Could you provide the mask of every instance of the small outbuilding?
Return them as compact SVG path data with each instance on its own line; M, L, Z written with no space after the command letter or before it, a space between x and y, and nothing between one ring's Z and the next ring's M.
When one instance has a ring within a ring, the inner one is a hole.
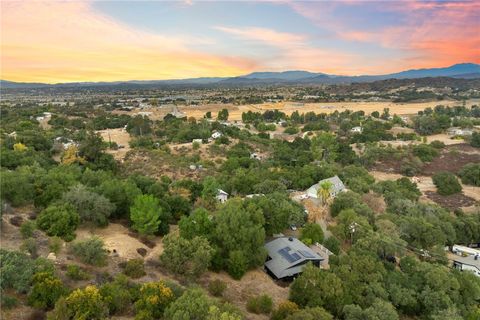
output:
M225 203L228 199L229 194L226 192L218 188L216 198L219 202L224 203Z
M321 262L324 260L319 254L315 252L298 239L290 237L282 237L271 241L264 245L268 253L267 260L264 265L265 269L269 275L276 279L280 279L289 280L295 277L302 272L306 264L310 262L315 266L320 267Z

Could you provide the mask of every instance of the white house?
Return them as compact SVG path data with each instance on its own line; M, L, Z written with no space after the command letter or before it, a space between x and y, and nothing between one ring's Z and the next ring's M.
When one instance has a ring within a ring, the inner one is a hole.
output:
M217 131L215 131L211 136L212 139L217 139L221 137L222 135L222 133Z
M228 199L229 194L226 192L218 188L216 198L219 202L224 203L225 203Z
M337 196L337 194L346 190L345 186L338 176L335 176L330 178L322 180L318 183L312 186L308 189L307 189L306 193L309 197L318 199L319 198L318 193L318 191L323 183L327 182L327 181L331 183L330 196L333 198Z
M351 127L350 132L355 133L362 133L363 129L361 126L356 126L352 128Z
M452 251L454 254L452 257L453 263L453 267L459 270L464 271L468 271L473 272L476 276L480 277L480 250L463 246L455 245L452 247Z
M447 130L448 135L453 136L470 136L473 134L473 130L472 129L464 128L464 129L456 127L452 127Z

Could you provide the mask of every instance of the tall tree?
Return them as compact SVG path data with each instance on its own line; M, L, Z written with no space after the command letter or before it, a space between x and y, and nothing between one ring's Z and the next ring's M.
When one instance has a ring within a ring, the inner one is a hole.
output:
M158 199L151 195L140 195L134 200L134 204L130 209L130 218L133 224L132 228L136 230L143 235L153 235L157 232L161 222L160 217L162 208L160 207Z

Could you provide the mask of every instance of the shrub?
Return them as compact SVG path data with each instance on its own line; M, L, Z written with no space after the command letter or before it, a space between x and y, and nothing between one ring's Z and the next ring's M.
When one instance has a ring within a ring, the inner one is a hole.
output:
M322 229L320 225L316 223L309 223L305 225L306 226L302 229L300 238L305 244L309 245L317 243L322 243L324 238L324 234Z
M336 238L332 236L331 236L325 240L323 245L333 253L337 255L339 254L340 250L340 241Z
M53 308L57 300L62 296L67 293L67 288L63 284L61 280L50 273L46 272L41 272L35 274L32 280L33 285L29 295L28 300L29 304L37 308L44 309L48 309Z
M287 300L280 303L277 308L273 311L270 319L273 320L284 320L284 319L300 310L299 306L295 303L288 300Z
M15 297L7 295L4 293L3 292L0 296L1 300L1 308L4 310L12 309L18 305L18 301Z
M460 170L459 175L463 183L476 186L480 186L480 164L478 163L470 163L466 165Z
M34 232L36 228L35 222L31 221L27 221L23 223L22 224L20 228L20 232L23 238L26 239L32 237Z
M50 252L57 254L60 252L63 242L61 238L54 236L49 239L49 248Z
M78 213L81 221L83 223L87 222L92 223L97 226L106 226L108 223L108 218L115 209L115 205L110 202L106 197L90 191L83 185L79 184L71 188L68 192L63 195L63 201L72 205Z
M20 248L21 248L21 250L26 252L29 253L32 258L35 258L39 255L37 254L38 248L37 243L35 239L31 238L29 238L24 240Z
M413 147L413 154L425 162L429 162L439 155L439 151L434 147L430 145L425 144L421 144Z
M37 226L44 231L50 236L58 236L62 238L66 241L70 241L74 239L75 235L74 233L79 223L79 216L72 206L67 204L55 204L50 206L41 212L37 219Z
M473 133L470 140L470 145L474 147L480 148L480 133L476 132L473 132Z
M430 145L431 146L437 149L443 149L445 147L445 143L442 143L444 142L437 140L435 140L431 142Z
M96 237L92 237L84 241L80 241L73 244L72 249L73 253L83 262L91 265L100 266L104 265L106 261L107 254L104 248L104 243L100 238Z
M248 268L248 260L243 251L237 250L230 252L228 261L227 262L227 271L232 278L239 280L246 272Z
M137 295L136 287L128 282L128 278L124 275L119 274L112 282L109 282L100 287L100 293L108 307L110 315L117 314L125 314L131 307L134 300L135 293Z
M33 274L42 269L49 269L51 265L46 265L42 268L41 268L39 259L33 260L25 254L17 251L11 251L0 249L0 281L2 289L13 289L19 293L24 293L28 292Z
M162 318L165 308L172 303L174 299L174 295L171 289L163 282L159 281L160 282L148 282L143 284L140 289L140 294L139 299L135 302L136 319L153 319Z
M211 281L210 281L208 285L208 291L214 296L218 297L222 296L224 291L226 288L226 283L218 279L216 279Z
M284 131L284 133L289 134L297 134L299 131L300 130L296 127L287 127Z
M164 250L160 258L165 267L172 272L190 277L197 277L206 271L210 265L213 253L213 250L206 239L202 237L195 237L191 240L183 238L177 235L171 234L165 237L163 241L164 246Z
M87 280L90 278L90 274L84 271L77 265L68 265L67 268L66 275L73 280Z
M124 274L134 279L139 278L145 275L146 273L144 269L144 263L142 259L129 259L125 265Z
M258 314L268 314L272 311L273 303L273 302L270 296L264 294L262 295L261 295L249 298L247 302L247 310L250 312Z
M455 175L449 172L438 172L433 177L433 182L437 188L438 194L445 196L461 192L462 188Z
M79 319L100 320L107 319L108 313L108 309L106 304L102 298L97 287L93 286L88 286L83 289L77 289L64 298L60 298L55 305L55 308L49 316L49 319Z

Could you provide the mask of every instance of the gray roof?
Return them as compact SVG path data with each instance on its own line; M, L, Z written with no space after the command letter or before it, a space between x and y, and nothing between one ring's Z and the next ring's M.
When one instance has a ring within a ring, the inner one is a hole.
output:
M338 176L336 174L336 176L329 178L321 180L320 182L310 187L308 190L312 189L317 190L318 190L321 184L327 181L331 182L332 184L332 188L331 192L338 193L342 191L346 188L345 186Z
M466 257L454 254L450 257L452 257L452 260L456 261L458 263L469 265L478 269L480 273L480 258L476 260L475 260L473 255L466 256Z
M322 257L296 238L292 238L282 237L283 238L278 238L264 245L270 259L265 263L265 267L279 279L296 275L302 272L305 266L308 261L320 261L324 259Z

